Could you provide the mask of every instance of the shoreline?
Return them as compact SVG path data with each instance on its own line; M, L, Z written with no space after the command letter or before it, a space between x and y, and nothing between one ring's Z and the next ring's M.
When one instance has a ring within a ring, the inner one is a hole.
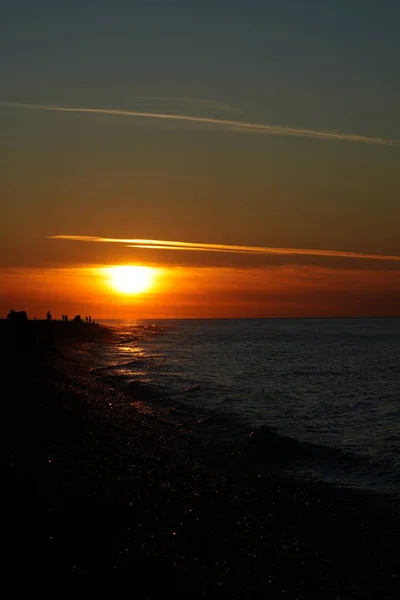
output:
M280 595L285 588L287 598L306 598L317 591L325 598L396 598L400 584L398 538L400 531L398 515L386 513L371 504L366 495L313 482L296 482L281 478L273 456L267 465L255 438L246 448L239 444L218 444L205 446L174 427L137 412L130 396L102 382L90 370L90 343L97 342L111 343L113 333L102 326L81 324L79 330L60 328L71 323L33 321L27 329L9 330L0 321L0 342L3 385L12 391L4 401L5 417L3 424L7 464L5 486L7 510L14 528L6 537L10 563L27 572L37 556L42 573L49 568L65 577L76 572L87 574L118 571L134 575L138 597L154 597L160 584L180 593L236 598L261 594ZM26 562L21 554L20 539L33 546ZM151 568L154 575L150 580L142 572Z

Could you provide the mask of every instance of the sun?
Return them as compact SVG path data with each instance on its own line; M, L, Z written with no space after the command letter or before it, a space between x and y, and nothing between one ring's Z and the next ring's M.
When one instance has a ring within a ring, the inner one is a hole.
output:
M109 277L109 282L112 288L120 294L133 295L143 293L149 290L152 286L154 278L154 271L151 267L139 266L116 266L107 269Z

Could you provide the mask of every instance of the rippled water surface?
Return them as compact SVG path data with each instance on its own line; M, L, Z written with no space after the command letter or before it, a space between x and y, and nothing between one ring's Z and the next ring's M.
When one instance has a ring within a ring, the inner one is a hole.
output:
M203 433L223 438L248 435L252 430L273 430L283 436L290 436L300 442L293 466L299 476L309 476L338 483L389 492L400 492L400 319L341 319L267 320L198 320L106 322L116 330L117 342L103 351L102 359L109 375L132 389L141 401L142 408ZM307 459L302 452L302 448L308 448Z

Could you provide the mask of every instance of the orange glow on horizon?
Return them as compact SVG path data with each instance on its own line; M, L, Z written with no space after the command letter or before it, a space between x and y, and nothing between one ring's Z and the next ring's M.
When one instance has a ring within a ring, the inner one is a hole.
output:
M119 264L121 265L97 265L68 268L31 269L27 268L0 270L0 317L4 318L11 308L27 311L29 317L45 318L46 312L51 309L54 318L61 318L61 314L76 315L90 315L97 320L104 318L132 318L136 319L250 317L400 316L400 270L346 269L307 265L288 265L262 268L186 267Z

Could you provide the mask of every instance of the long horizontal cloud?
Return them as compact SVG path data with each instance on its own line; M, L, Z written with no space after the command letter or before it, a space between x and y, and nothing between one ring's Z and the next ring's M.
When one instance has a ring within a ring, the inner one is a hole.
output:
M198 251L247 254L299 256L301 255L321 257L328 257L392 261L400 261L400 256L362 253L331 250L287 248L280 248L253 246L198 243L192 242L129 238L114 238L74 235L57 235L48 237L51 239L65 240L86 242L122 244L128 247L135 248L190 251Z
M393 140L354 134L329 132L307 129L294 128L283 126L264 124L256 124L251 122L204 117L162 113L145 112L114 109L104 109L77 107L69 107L49 105L10 103L1 103L2 107L74 113L113 115L124 117L146 118L162 120L177 121L217 126L232 130L237 130L270 135L293 136L328 140L345 141L392 146L400 146L400 140Z

